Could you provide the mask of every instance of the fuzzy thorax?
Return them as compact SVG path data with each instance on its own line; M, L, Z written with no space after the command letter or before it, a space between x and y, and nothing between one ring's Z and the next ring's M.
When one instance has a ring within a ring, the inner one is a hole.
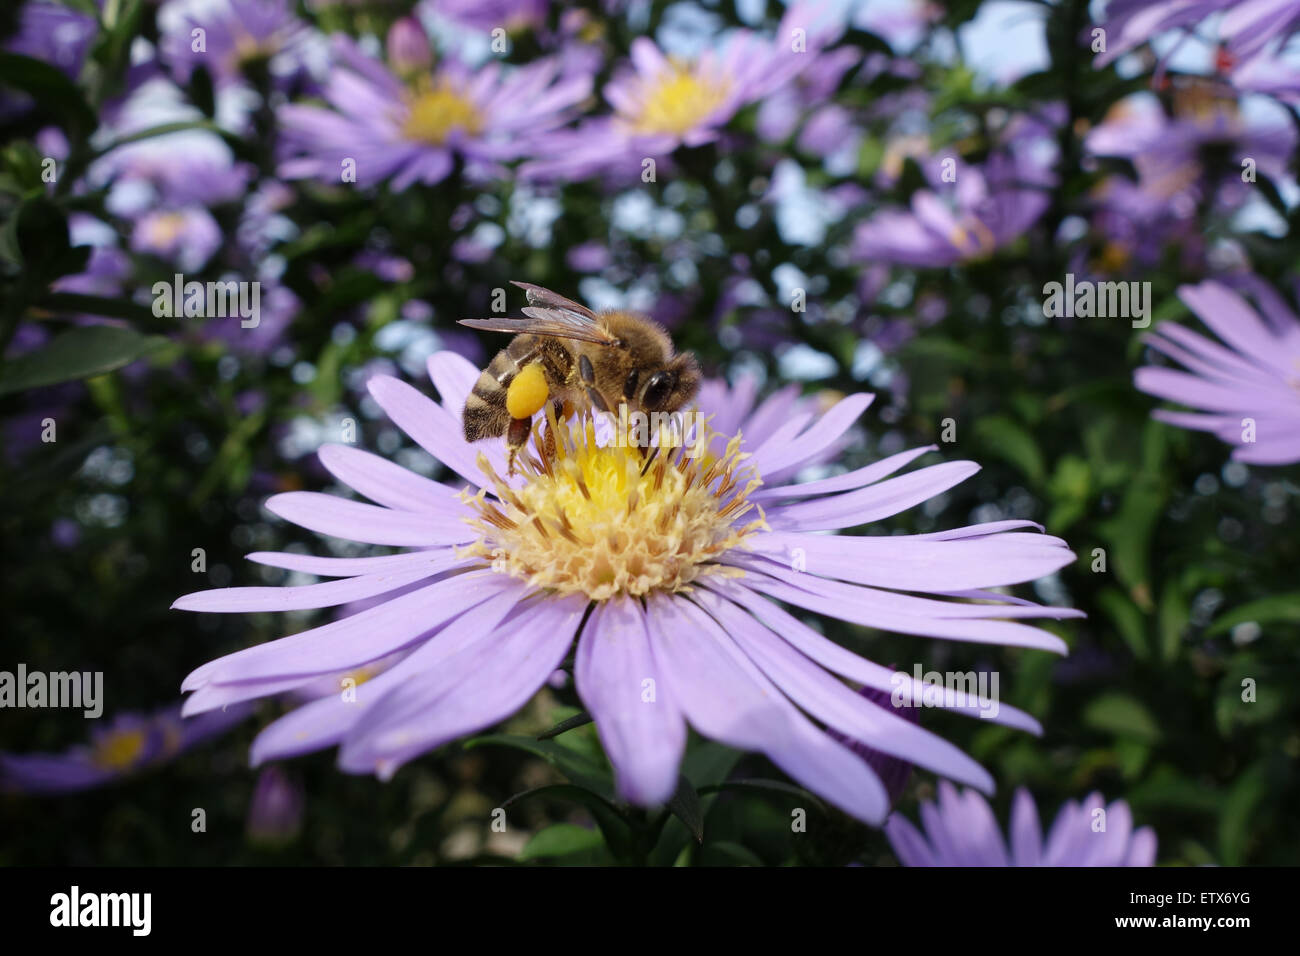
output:
M477 461L490 480L497 499L488 499L486 490L466 499L478 514L471 522L481 535L464 553L488 559L496 570L528 581L531 585L564 595L580 593L597 602L622 594L638 596L655 591L680 592L704 574L738 574L715 560L765 525L760 507L755 518L742 525L739 520L757 506L746 498L761 482L749 466L741 467L740 436L730 439L721 455L706 451L692 458L687 447L642 449L614 442L598 446L593 421L587 417L557 426L548 408L551 441L535 428L533 447L538 457L521 454L519 470L527 481L520 489L507 486L481 453Z

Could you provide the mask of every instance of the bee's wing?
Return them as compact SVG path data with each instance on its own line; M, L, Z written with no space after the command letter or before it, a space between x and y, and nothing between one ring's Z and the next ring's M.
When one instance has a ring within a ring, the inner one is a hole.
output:
M517 281L512 281L514 285L525 290L529 306L539 306L543 308L569 312L594 320L595 316L591 310L581 304L542 287L529 283Z
M459 324L480 330L506 332L512 334L531 334L575 340L616 347L622 344L595 321L594 316L576 314L566 310L530 307L523 310L527 318L517 319L502 317L496 318L460 320Z

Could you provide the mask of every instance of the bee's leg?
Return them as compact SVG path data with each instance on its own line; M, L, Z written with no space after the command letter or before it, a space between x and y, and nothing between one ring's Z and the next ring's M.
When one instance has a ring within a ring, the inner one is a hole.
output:
M579 374L589 400L593 407L602 412L611 413L611 408L596 386L596 381L592 364L586 355L581 355L579 361Z
M526 443L531 430L531 417L527 418L512 418L507 430L508 464L507 477L515 475L515 462L518 452Z
M547 459L554 459L556 452L556 435L551 426L551 420L549 416L543 426L542 443L542 450ZM552 403L554 420L557 424L566 422L572 410L570 404L566 401L558 399Z

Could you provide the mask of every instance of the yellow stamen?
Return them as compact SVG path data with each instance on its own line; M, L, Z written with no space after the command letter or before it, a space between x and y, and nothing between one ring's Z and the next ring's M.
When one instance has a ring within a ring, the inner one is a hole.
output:
M702 77L698 69L693 70L689 65L674 63L670 71L644 84L640 93L640 113L635 116L623 117L636 132L651 134L685 134L709 117L727 98L730 84L719 78Z
M620 594L639 596L655 591L677 592L707 574L738 575L740 571L716 563L720 554L743 545L748 536L766 525L761 510L746 498L761 482L749 465L742 468L741 437L733 437L720 455L707 451L710 432L699 445L660 449L652 456L629 444L597 445L594 423L588 416L558 425L549 406L546 411L552 441L543 437L540 424L534 427L534 448L542 460L520 455L518 470L527 480L521 488L509 489L480 453L479 464L490 480L498 500L488 499L486 491L464 498L479 514L469 522L480 532L478 540L459 553L483 557L497 570L561 595L580 594L599 602ZM757 518L742 526L739 519L757 507Z
M130 769L138 760L145 749L145 730L138 729L127 731L115 731L110 733L96 744L92 760L98 766L106 769L119 770Z
M441 79L416 92L409 103L407 115L402 126L402 134L406 139L442 145L455 130L475 135L482 130L482 122L476 106L472 100L445 80Z

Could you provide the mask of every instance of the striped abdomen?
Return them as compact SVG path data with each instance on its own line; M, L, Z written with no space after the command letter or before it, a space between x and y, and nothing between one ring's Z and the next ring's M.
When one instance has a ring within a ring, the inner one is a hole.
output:
M567 379L573 361L566 349L556 339L529 334L520 334L495 355L487 367L480 375L467 399L463 414L464 435L469 442L505 434L512 420L506 406L507 390L522 366L534 361L541 361L550 387L555 392Z

